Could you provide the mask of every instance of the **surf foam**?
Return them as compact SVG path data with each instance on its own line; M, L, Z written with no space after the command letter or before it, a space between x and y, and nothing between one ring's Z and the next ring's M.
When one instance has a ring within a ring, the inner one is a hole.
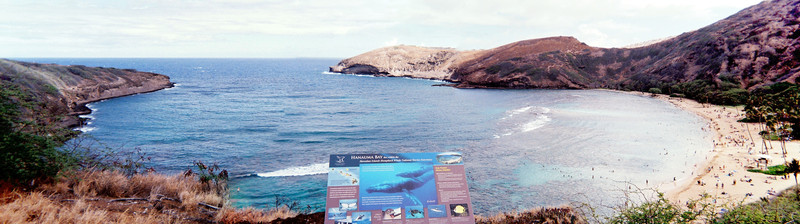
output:
M260 177L279 177L300 176L304 176L324 174L328 173L328 163L321 163L319 164L314 164L306 166L298 167L292 167L280 170L270 172L262 173L255 174Z
M552 119L545 115L541 114L537 116L537 118L527 123L523 124L521 128L521 132L527 132L535 130L544 126L550 121L552 120Z
M495 138L499 138L512 135L516 133L523 133L532 131L543 127L552 120L547 114L552 110L550 108L533 106L527 106L510 110L505 113L505 116L500 119L499 126L504 127L500 133L492 136Z
M82 126L83 127L79 127L72 130L74 130L79 131L83 133L85 133L96 130L96 127Z
M95 128L97 127L92 127L90 126L96 118L91 114L97 111L97 108L95 107L91 104L86 104L85 106L90 109L91 113L89 114L78 115L78 117L83 119L87 119L86 124L80 127L77 127L72 130L80 131L83 133L89 132L97 129Z

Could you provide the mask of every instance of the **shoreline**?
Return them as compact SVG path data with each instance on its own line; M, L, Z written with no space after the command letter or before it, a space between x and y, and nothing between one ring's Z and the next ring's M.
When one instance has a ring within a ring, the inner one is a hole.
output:
M679 109L693 113L702 118L706 124L703 129L711 133L713 147L708 150L707 158L693 167L694 172L686 179L680 180L673 184L663 183L658 188L671 201L681 205L690 200L698 200L706 193L711 201L716 206L744 204L760 200L761 197L772 198L779 192L791 187L795 184L791 177L785 179L781 176L776 176L759 173L747 172L748 167L765 167L764 163L759 164L757 160L762 153L764 144L759 133L760 124L737 122L745 116L741 106L736 107L707 104L703 104L690 99L673 97L661 94L653 96L652 94L640 92L628 92L616 90L606 90L617 92L655 98L671 104ZM784 158L781 152L780 141L766 141L768 149L768 154L771 158L766 166L771 166L784 164ZM800 158L800 142L786 142L787 155L785 159L789 161L793 158Z
M166 85L158 86L157 87L144 90L138 92L134 92L120 95L115 95L86 100L77 102L74 110L66 115L77 119L77 123L71 125L67 125L66 128L72 130L79 129L85 126L86 119L79 116L82 115L91 115L94 111L86 105L88 104L98 102L111 99L142 94L150 93L158 91L167 89L174 88L176 83L172 82L168 82ZM80 131L81 133L85 133L84 131Z

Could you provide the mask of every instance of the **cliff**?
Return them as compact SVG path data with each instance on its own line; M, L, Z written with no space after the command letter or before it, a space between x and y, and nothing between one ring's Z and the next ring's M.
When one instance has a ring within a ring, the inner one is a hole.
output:
M733 91L748 90L783 81L795 83L800 73L800 19L800 2L791 0L763 1L706 27L655 43L635 48L600 48L588 46L572 37L554 37L522 41L483 51L472 51L468 54L450 49L433 52L432 48L403 47L399 50L384 48L346 59L330 70L335 72L392 75L402 74L422 78L434 78L456 82L458 87L482 88L609 88L627 90L645 90L656 88L668 93L701 94L693 97L723 96ZM689 93L694 88L706 89L703 93ZM437 66L411 66L420 64ZM435 73L435 76L423 75L429 73Z
M0 83L5 88L16 88L28 97L18 100L31 106L24 109L21 116L26 120L38 119L41 123L54 125L58 127L70 127L80 125L77 115L91 112L84 104L105 99L155 91L174 86L168 76L128 69L103 68L74 65L67 66L50 64L31 63L0 59Z

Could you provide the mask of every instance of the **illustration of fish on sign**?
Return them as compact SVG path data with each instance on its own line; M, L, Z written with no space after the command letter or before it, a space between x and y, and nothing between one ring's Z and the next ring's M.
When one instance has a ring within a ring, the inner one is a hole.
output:
M468 205L466 204L451 204L450 206L451 214L452 216L457 217L465 216L469 216L469 212Z

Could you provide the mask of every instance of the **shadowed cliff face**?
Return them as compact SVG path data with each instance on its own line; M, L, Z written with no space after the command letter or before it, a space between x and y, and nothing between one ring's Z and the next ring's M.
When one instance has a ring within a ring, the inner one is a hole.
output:
M90 113L89 109L83 106L87 103L112 98L147 92L155 91L173 86L168 77L163 75L126 69L104 68L89 67L77 65L67 66L48 64L29 63L0 59L0 83L4 86L14 86L30 98L17 100L32 102L33 108L25 108L22 115L28 119L45 119L44 123L64 127L78 126L80 122L76 115Z
M434 69L422 66L406 67L405 74L422 74L430 72L445 72L436 78L458 82L457 87L474 88L609 88L629 90L646 90L650 88L658 88L670 92L684 83L700 81L706 86L723 91L734 89L752 89L777 82L785 81L794 83L800 74L800 19L800 1L780 0L761 3L701 29L685 33L673 38L646 46L635 48L597 48L588 46L571 37L555 37L521 41L485 51L471 51L468 55L451 49L430 64L437 65L451 63ZM382 48L343 61L331 71L340 72L355 66L371 66L387 74L393 74L390 65L375 62L392 57L398 52ZM416 64L424 58L434 58L430 52L420 52L417 57L396 58L391 65Z
M508 88L588 88L592 78L590 74L583 74L570 70L574 55L589 53L594 49L572 37L552 37L546 38L522 41L506 45L483 52L476 57L459 65L451 77L452 80L460 82L459 87Z

